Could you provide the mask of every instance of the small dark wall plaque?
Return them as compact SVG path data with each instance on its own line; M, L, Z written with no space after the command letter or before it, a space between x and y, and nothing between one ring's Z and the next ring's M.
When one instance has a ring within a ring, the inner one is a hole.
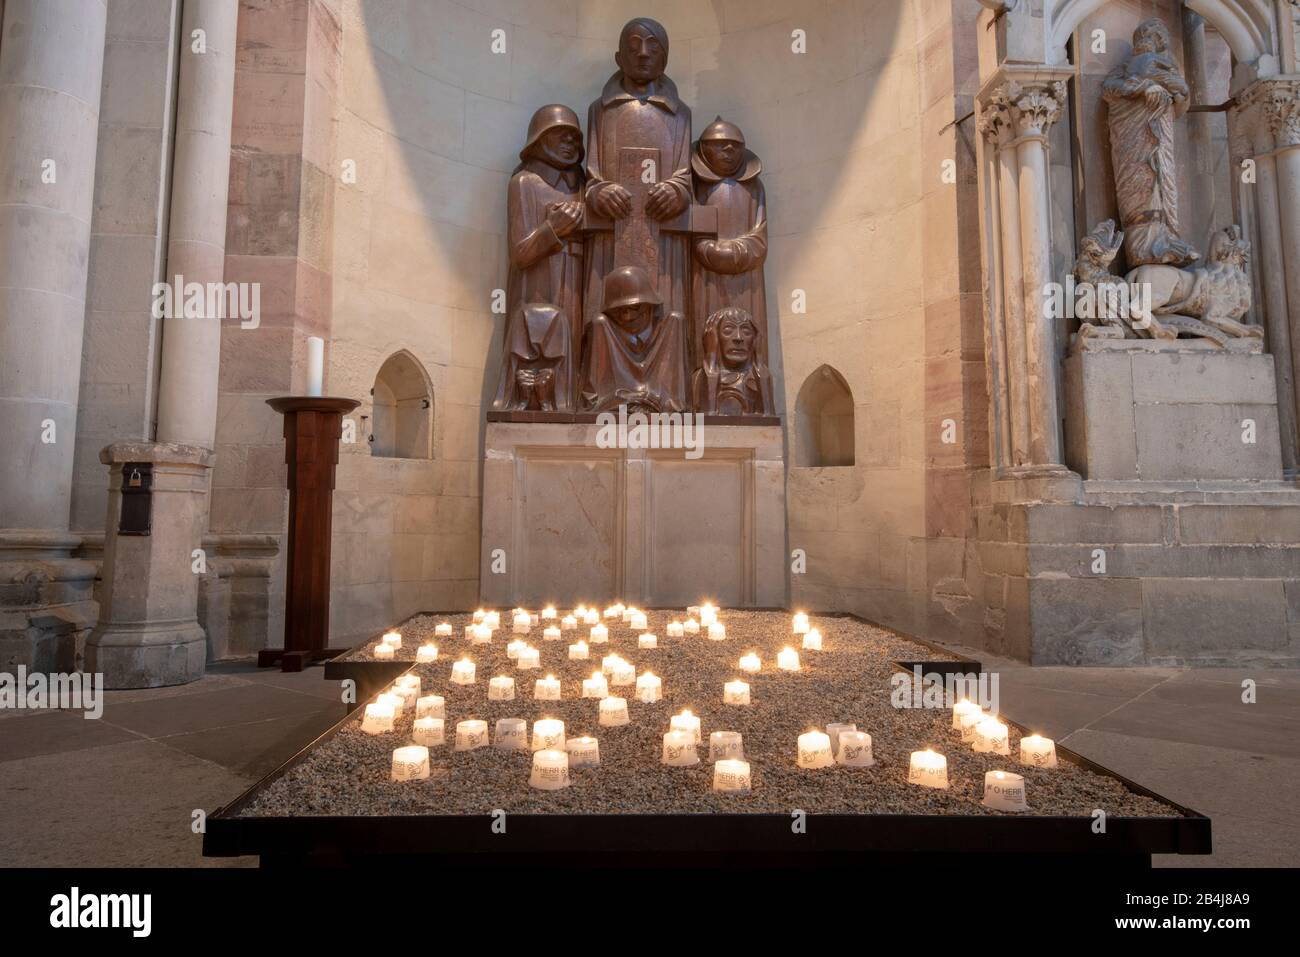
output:
M152 476L152 462L127 462L122 465L121 502L118 535L129 535L147 536L151 534Z

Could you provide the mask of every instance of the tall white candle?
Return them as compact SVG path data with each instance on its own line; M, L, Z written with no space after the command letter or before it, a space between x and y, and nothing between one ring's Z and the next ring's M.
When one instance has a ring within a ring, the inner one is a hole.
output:
M750 686L747 682L738 679L724 683L724 704L740 706L750 705Z
M1022 812L1027 810L1025 783L1022 775L998 770L985 772L983 804L986 807L1009 812Z
M307 363L306 396L318 397L323 395L324 353L324 341L322 337L311 336L307 337Z
M511 750L527 750L528 746L527 725L525 720L521 718L501 718L496 721L494 746L500 749Z
M438 650L437 646L431 643L427 643L420 646L417 650L417 655L416 659L418 663L431 663L436 661L438 656Z
M670 717L670 730L677 731L682 731L690 735L695 743L699 743L702 739L701 732L701 722L699 717L694 715L690 710L684 710L678 714Z
M513 678L505 675L491 677L489 683L488 700L497 701L504 701L513 700L515 696L515 683Z
M430 774L429 755L428 748L422 745L407 745L395 749L392 754L391 773L391 781L403 781L423 779L428 778Z
M637 700L643 703L653 703L662 700L662 680L656 675L648 671L636 678L636 694Z
M908 783L946 790L948 786L946 758L930 749L912 752L910 756Z
M666 633L669 638L679 638L684 636L684 628L680 621L672 620L666 627Z
M430 717L446 719L444 697L437 695L428 695L417 698L416 709L416 718Z
M826 733L814 729L799 735L798 742L797 767L811 769L829 767L835 764L829 737Z
M709 743L709 762L714 762L725 759L744 759L742 736L740 732L728 731L715 731L710 734Z
M468 719L457 723L454 750L459 751L471 750L486 746L488 742L488 726L485 720Z
M570 768L593 767L600 765L598 739L588 736L567 739L565 747L569 757Z
M1036 734L1020 738L1020 760L1022 764L1046 768L1054 768L1058 766L1054 740Z
M752 674L760 672L761 666L761 660L757 654L751 653L747 653L739 659L739 667L741 671Z
M429 746L443 745L445 741L445 722L443 718L431 717L417 717L413 724L412 736L415 743L420 745Z
M713 790L723 792L747 792L751 790L751 776L749 763L739 759L723 759L715 763L714 768Z
M599 724L603 726L620 726L628 724L630 720L626 699L619 697L607 697L600 700L599 705Z
M557 790L570 785L568 753L562 749L545 749L534 752L532 768L529 781L530 787L546 790Z
M807 614L802 612L796 612L793 617L793 634L798 635L806 634L809 630L810 626L809 618Z
M378 702L366 704L361 727L362 732L373 735L392 731L394 727L394 709L390 704Z
M822 637L820 633L816 628L811 629L803 636L802 645L803 650L822 651Z
M608 684L604 675L594 671L591 677L583 680L582 691L582 697L598 699L608 696Z
M568 656L569 660L587 660L589 656L589 645L584 641L580 640L568 646Z
M793 672L801 670L801 666L798 652L791 648L785 647L778 654L777 663L780 670Z
M837 763L844 766L855 767L874 766L871 736L865 732L854 730L840 731L838 738L838 750L836 754Z
M534 700L561 700L561 681L550 674L534 683Z
M995 718L988 717L977 725L973 746L974 752L1010 755L1009 740L1009 730L1007 726Z
M453 664L450 680L452 684L467 685L475 683L476 677L476 667L474 662L468 659L461 659Z
M663 745L661 763L671 766L687 766L699 764L699 758L696 749L696 738L689 732L681 730L671 730L663 735Z
M533 724L531 747L534 752L545 749L563 749L565 744L565 730L564 721L557 719L537 719Z

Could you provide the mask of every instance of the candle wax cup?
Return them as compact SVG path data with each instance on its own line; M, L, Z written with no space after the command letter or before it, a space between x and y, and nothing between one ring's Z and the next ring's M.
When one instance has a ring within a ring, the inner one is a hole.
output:
M630 720L626 700L618 697L606 697L599 702L599 723L603 726L620 726L628 724Z
M600 762L598 740L591 737L570 738L566 743L566 750L569 756L569 768L590 767L599 766Z
M1021 738L1020 747L1020 760L1022 764L1038 767L1049 768L1056 768L1058 765L1054 741L1039 735L1032 735Z
M696 740L690 733L683 731L671 731L663 736L663 748L661 763L671 766L688 766L698 764L699 758L696 749Z
M657 636L650 634L643 634L638 637L638 648L643 649L657 649Z
M751 788L750 764L746 761L737 759L725 759L719 761L715 764L713 790L727 792L748 792Z
M840 732L849 731L856 731L856 725L849 723L832 723L827 725L826 732L830 740L833 755L838 755L838 743Z
M465 720L456 724L455 751L464 751L471 750L486 746L488 742L488 729L486 721L480 720Z
M361 727L362 731L368 734L377 734L391 732L394 726L394 709L389 705L379 702L367 704L365 710Z
M395 649L391 646L381 644L374 649L374 657L378 660L391 660L395 658Z
M845 731L840 733L838 750L836 758L838 764L850 767L862 767L873 766L875 762L872 753L872 741L870 735L859 731Z
M909 766L908 782L917 785L944 789L948 787L946 758L931 751L918 751L911 754Z
M445 741L445 724L444 719L435 717L422 717L416 719L413 725L412 737L416 744L427 746L443 745Z
M982 803L985 807L1010 812L1018 812L1027 810L1025 785L1024 779L1021 775L994 770L986 772L984 782L984 795Z
M529 781L531 787L544 790L557 790L570 785L568 755L566 751L557 749L544 749L534 752L532 769Z
M823 732L811 731L799 736L797 763L798 767L805 769L818 769L832 766L834 762L829 736Z
M445 701L442 696L434 695L429 695L417 699L416 712L417 718L432 717L445 719Z
M548 749L562 749L565 745L565 731L563 721L556 719L540 719L534 722L531 746L532 751L538 751Z
M527 726L525 720L518 718L503 718L497 720L494 746L501 749L510 750L526 750L528 745L527 738Z
M743 759L743 738L739 732L725 731L717 731L710 734L709 745L709 761L715 762L725 759Z
M392 756L391 781L403 781L423 779L428 778L430 773L429 754L427 747L420 745L409 745L394 749Z
M431 644L427 644L420 647L417 651L417 663L431 663L437 660L438 650L436 646Z

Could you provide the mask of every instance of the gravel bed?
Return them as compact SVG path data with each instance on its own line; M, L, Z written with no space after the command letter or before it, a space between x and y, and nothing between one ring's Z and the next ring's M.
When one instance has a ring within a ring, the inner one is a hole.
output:
M786 613L723 610L728 638L713 642L702 635L670 640L664 625L682 612L649 611L649 630L658 636L658 649L638 650L637 631L609 621L609 643L591 646L590 661L568 661L567 645L589 631L584 625L557 641L543 641L540 626L527 639L541 650L541 670L519 671L507 657L509 612L491 645L473 645L461 635L469 615L419 616L403 624L400 655L413 662L416 646L432 637L436 622L451 621L454 636L438 640L439 661L412 667L422 678L421 694L441 694L446 700L446 746L431 748L431 778L397 784L389 780L392 749L410 742L413 708L405 709L393 733L368 736L355 720L266 788L241 813L246 816L488 814L498 808L514 813L787 813L795 807L813 813L1000 815L982 806L984 772L1000 769L1024 775L1030 815L1089 816L1099 807L1111 815L1173 817L1176 811L1109 778L1063 762L1054 770L1019 765L1019 732L1010 730L1010 757L975 753L950 726L950 710L896 709L890 701L892 661L930 658L930 651L889 631L848 618L812 616L812 624L823 633L823 652L801 651L802 672L789 674L775 669L779 649L800 646ZM572 786L553 792L528 787L531 753L490 748L453 752L455 723L470 718L487 720L490 733L502 717L563 719L567 735L598 737L601 767L570 770ZM663 701L648 705L635 700L634 688L610 688L627 699L632 722L622 727L599 727L597 700L581 699L581 680L600 668L600 657L614 652L663 679ZM874 767L801 770L796 765L797 735L835 722L854 723L873 737ZM746 794L713 793L707 739L716 730L741 731L754 789ZM685 707L702 718L701 764L683 769L660 764L662 740L671 716ZM949 788L945 791L906 783L910 751L932 747L947 757ZM723 705L723 683L740 676L751 684L751 707ZM488 679L502 673L516 677L515 701L487 701ZM562 701L533 701L533 681L550 673L562 680ZM448 682L452 663L464 655L477 662L477 683L465 687ZM762 672L743 676L736 665L741 655L753 651L762 658ZM370 644L357 653L369 658Z

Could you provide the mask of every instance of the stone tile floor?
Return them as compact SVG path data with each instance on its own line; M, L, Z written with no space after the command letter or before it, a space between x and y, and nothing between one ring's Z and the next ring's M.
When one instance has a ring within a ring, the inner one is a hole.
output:
M254 859L205 859L190 820L195 808L211 810L228 801L331 725L344 713L337 682L325 682L318 667L290 676L242 661L215 664L201 681L178 688L107 693L103 718L89 722L76 713L0 711L0 866L252 866ZM1300 824L1293 805L1300 792L1300 671L1036 668L956 648L983 661L987 670L998 672L1002 711L1094 760L1214 819L1215 852L1210 858L1158 856L1157 865L1228 866L1300 866ZM1247 677L1258 682L1258 703L1241 703L1241 681Z

